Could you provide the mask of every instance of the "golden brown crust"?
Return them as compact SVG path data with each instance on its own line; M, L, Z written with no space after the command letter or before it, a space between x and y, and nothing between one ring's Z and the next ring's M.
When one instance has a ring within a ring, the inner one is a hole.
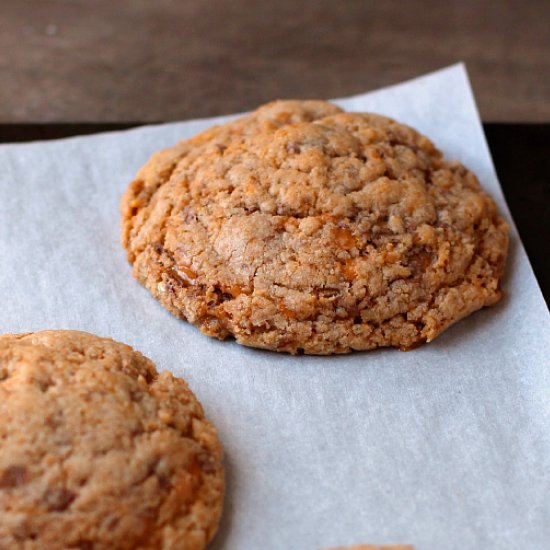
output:
M0 548L32 550L90 549L97 550L130 549L151 550L202 549L214 535L220 517L224 488L221 446L214 428L205 420L202 408L184 381L166 373L158 374L152 362L128 346L86 333L69 331L46 331L32 334L0 336Z
M209 130L152 157L122 197L123 241L136 278L174 315L197 325L204 333L220 338L232 335L242 344L281 351L326 354L390 346L408 349L436 337L451 324L478 309L498 302L508 240L507 228L490 197L481 190L475 175L458 163L445 161L429 140L407 126L378 115L345 113L329 103L318 101L280 101L265 105L246 117Z

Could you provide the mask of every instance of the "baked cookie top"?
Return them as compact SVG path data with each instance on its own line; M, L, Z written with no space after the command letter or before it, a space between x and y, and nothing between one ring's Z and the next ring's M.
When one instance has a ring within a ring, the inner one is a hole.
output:
M221 447L214 428L205 419L201 406L185 382L166 372L158 374L152 362L128 346L86 333L69 331L48 331L36 333L0 336L0 531L0 549L52 550L73 548L83 550L131 549L150 550L202 549L215 533L221 511L224 487Z
M198 326L206 334L220 338L231 336L244 345L294 353L330 354L388 346L407 349L434 338L455 321L498 300L508 241L507 225L499 216L491 198L481 190L475 175L459 163L446 161L430 141L409 127L379 115L348 113L324 101L275 101L242 118L211 129L154 155L131 183L122 200L123 241L136 278L173 314Z

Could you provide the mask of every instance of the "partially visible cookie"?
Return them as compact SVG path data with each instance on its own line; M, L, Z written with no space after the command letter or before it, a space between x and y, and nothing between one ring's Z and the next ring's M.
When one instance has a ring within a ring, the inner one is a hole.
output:
M216 531L221 512L224 487L221 446L214 428L205 418L201 406L185 382L166 372L158 374L152 362L126 345L86 333L69 331L47 331L36 333L0 336L0 537L0 550L51 550L71 549L90 550L202 550Z
M353 546L333 548L329 550L414 550L414 547L410 545L353 545Z
M475 175L459 163L447 161L428 139L411 128L383 116L343 112L338 107L322 101L278 101L263 106L248 116L211 129L155 155L139 172L122 199L123 241L136 278L173 314L198 326L203 333L222 339L233 335L240 344L292 353L331 354L389 346L407 349L431 340L456 321L499 300L508 242L507 226L490 197L481 189Z
M357 544L353 546L340 546L337 548L331 548L326 550L414 550L414 547L409 544L381 544L383 545L375 544Z

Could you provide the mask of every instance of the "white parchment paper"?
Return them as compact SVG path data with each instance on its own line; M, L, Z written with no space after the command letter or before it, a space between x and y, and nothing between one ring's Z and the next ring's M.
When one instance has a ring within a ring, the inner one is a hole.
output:
M297 357L243 348L232 342L217 342L168 314L133 278L119 241L119 199L129 181L151 153L225 119L221 117L57 141L0 147L0 332L16 332L55 328L82 329L129 343L154 360L158 367L186 378L216 425L226 450L228 492L220 531L213 549L312 549L355 543L409 542L419 550L462 549L550 549L550 322L548 312L513 224L504 298L497 306L479 312L454 326L434 342L407 353L385 350L332 357ZM506 217L510 219L488 150L464 67L457 65L397 86L338 101L346 109L377 112L397 118L431 137L447 156L461 161L475 171Z

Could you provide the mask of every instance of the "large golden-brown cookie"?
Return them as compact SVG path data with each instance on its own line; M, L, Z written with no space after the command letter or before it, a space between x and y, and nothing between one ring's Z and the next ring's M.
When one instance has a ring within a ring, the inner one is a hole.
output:
M263 106L248 116L216 127L154 155L131 184L122 199L123 241L135 276L173 314L198 326L204 333L219 338L234 336L243 345L294 353L331 354L389 346L407 349L436 337L451 324L482 307L498 302L508 243L507 224L499 217L493 200L481 190L475 175L460 164L447 161L428 139L407 126L378 115L347 113L323 101L278 101Z
M47 331L38 333L0 336L0 549L5 550L135 550L202 550L216 531L221 511L224 488L222 449L214 429L205 419L201 406L184 381L165 372L158 374L152 362L128 346L86 333L69 331Z

